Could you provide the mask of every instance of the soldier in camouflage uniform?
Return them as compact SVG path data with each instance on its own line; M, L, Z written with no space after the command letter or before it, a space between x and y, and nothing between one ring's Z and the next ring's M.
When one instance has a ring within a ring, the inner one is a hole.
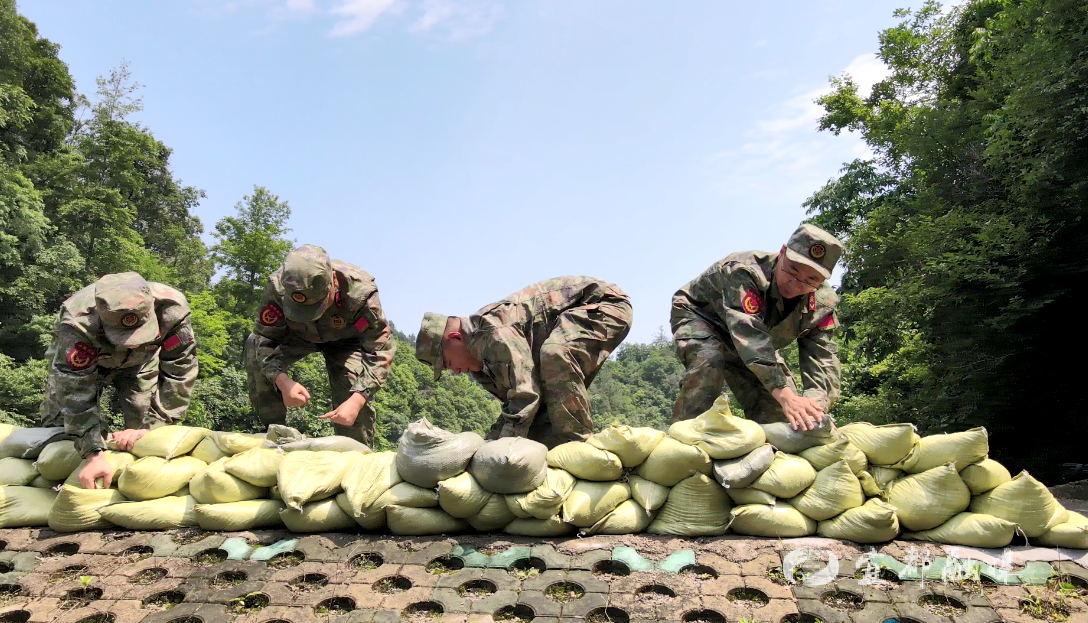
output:
M111 407L124 416L125 429L113 435L118 449L127 451L155 424L180 422L188 407L198 371L194 334L190 322L190 309L184 294L168 286L144 280L138 273L109 274L74 294L62 304L46 359L52 360L40 412L43 426L64 426L66 433L75 437L76 450L89 461L78 477L85 488L94 488L96 479L102 477L107 488L113 471L103 455L108 424L100 415L100 399L103 388L110 384L116 389Z
M673 415L674 421L692 418L709 409L727 384L748 417L759 422L788 421L796 428L810 429L839 397L841 368L832 334L838 323L834 310L839 298L826 282L841 254L844 245L826 231L807 223L796 231L778 253L755 251L736 253L723 258L673 296L671 324L679 356L686 369ZM796 339L798 344L804 391L799 395L796 380L778 351Z
M470 372L478 382L503 403L502 414L489 433L488 439L518 435L539 441L550 447L572 440L581 440L593 432L588 388L604 362L626 337L632 321L632 309L627 295L617 286L587 277L561 277L535 284L483 308L468 317L451 317L430 313L425 314L416 342L416 357L433 366L436 380L445 368L457 374Z
M271 276L254 328L245 345L245 357L251 401L262 424L285 424L287 408L304 406L311 399L308 390L288 376L287 372L292 365L311 353L322 352L330 379L333 410L322 417L331 421L336 434L351 437L371 446L374 442L376 415L370 399L385 383L395 352L392 331L383 313L374 279L360 268L338 260L331 260L322 248L305 244L288 254L282 267Z

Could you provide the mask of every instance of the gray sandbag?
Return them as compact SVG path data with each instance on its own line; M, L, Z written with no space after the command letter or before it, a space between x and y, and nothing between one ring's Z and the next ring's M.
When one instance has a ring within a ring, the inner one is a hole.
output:
M15 428L10 435L0 441L0 458L9 457L28 459L36 459L44 448L52 442L73 438L64 433L64 427L39 427L35 428Z
M50 443L42 449L34 465L38 472L47 479L54 481L63 481L78 467L83 459L75 449L74 440L61 440Z
M526 493L535 489L544 481L547 474L547 447L539 442L519 437L507 437L486 442L476 452L467 470L483 488L494 493L509 494Z
M765 444L741 457L725 460L717 460L713 462L713 476L724 488L742 488L747 487L769 468L775 458L775 448L769 444Z
M797 454L809 448L833 442L835 440L832 427L834 421L832 417L824 414L822 422L816 423L812 430L793 430L789 422L775 422L761 425L766 435L766 441L780 451L790 454Z
M373 452L370 448L357 440L342 436L331 436L315 438L308 438L296 429L283 425L274 424L269 426L264 443L259 447L270 448L279 448L285 452L302 451L358 452L365 453Z
M464 472L476 451L484 444L483 438L475 432L452 433L433 425L425 418L421 418L408 426L399 439L397 453L397 470L401 477L407 482L423 488L435 488L439 482L458 475Z

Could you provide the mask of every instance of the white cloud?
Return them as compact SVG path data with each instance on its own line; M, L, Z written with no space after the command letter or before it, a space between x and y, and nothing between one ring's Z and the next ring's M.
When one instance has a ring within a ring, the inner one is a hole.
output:
M503 5L485 0L425 0L422 4L423 15L412 27L413 32L442 32L451 40L461 40L481 35L491 30L494 25L505 13Z
M316 0L287 0L285 7L288 12L308 14L313 12L316 8Z
M351 36L368 30L382 14L399 9L400 0L340 0L337 6L332 9L331 13L343 16L333 27L329 34L334 37Z

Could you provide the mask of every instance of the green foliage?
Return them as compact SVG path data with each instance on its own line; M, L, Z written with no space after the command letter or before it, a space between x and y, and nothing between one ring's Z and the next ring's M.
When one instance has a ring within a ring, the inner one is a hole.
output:
M32 427L38 423L38 408L42 399L48 367L48 362L38 359L19 365L9 356L0 353L0 422Z
M595 426L598 431L614 422L635 426L649 426L665 430L669 426L683 373L683 367L676 355L671 339L662 332L650 344L625 344L619 348L613 360L605 364L590 389L590 394Z

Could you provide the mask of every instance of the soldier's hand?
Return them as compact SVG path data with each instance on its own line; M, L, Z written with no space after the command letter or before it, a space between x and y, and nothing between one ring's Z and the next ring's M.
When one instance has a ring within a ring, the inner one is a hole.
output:
M284 405L289 408L305 406L311 398L310 394L304 386L290 378L285 374L281 374L276 378L276 383L281 393Z
M350 426L354 424L362 407L366 404L366 398L362 394L355 392L335 409L319 417L329 420L330 422L344 426Z
M136 442L149 432L144 429L127 429L116 433L112 437L116 445L117 450L127 452L131 451Z
M783 411L794 430L812 430L818 422L822 422L824 413L823 408L811 399L799 396L788 387L773 391L772 394L782 407Z
M113 468L107 459L104 452L98 452L88 458L87 463L80 472L78 477L82 487L86 489L96 489L97 480L101 479L103 489L108 489L111 485L113 473Z

